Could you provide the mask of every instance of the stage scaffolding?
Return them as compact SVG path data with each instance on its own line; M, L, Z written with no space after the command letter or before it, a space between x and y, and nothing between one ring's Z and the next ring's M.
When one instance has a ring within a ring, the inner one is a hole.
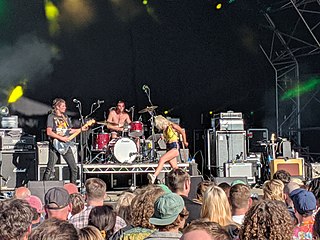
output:
M261 39L260 47L262 51L272 67L275 73L275 106L276 128L277 136L287 137L293 142L295 146L301 147L301 114L306 107L314 100L320 103L318 96L320 89L308 93L305 97L303 105L301 105L301 99L299 85L301 81L301 70L299 67L300 60L309 61L312 56L320 53L320 0L283 0L281 1L276 1L272 4L260 4L260 12L264 18L264 23L261 27L261 36L268 38ZM298 94L286 101L282 101L281 98L286 91L297 87Z

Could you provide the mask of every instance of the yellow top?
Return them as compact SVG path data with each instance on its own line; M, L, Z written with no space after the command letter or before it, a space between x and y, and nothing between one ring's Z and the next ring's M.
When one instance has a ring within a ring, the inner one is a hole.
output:
M167 143L178 142L179 138L178 133L173 129L171 124L166 128L167 129L163 131L163 133L165 140Z

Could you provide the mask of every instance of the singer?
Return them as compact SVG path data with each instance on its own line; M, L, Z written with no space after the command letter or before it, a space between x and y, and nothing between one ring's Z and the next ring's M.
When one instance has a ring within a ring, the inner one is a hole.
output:
M177 161L176 157L177 158L179 154L179 133L182 137L182 142L184 147L188 147L188 143L186 137L185 131L178 125L168 120L164 117L160 115L159 115L155 117L155 127L161 131L163 132L163 136L167 146L167 151L159 160L158 165L154 174L147 173L149 174L147 176L150 183L153 184L161 171L164 165L164 164L168 162L173 169L178 169Z
M121 100L119 100L115 108L111 108L107 120L107 127L111 132L111 138L114 139L120 137L124 128L125 124L130 124L131 122L130 116L129 115L125 110L125 102Z
M66 104L65 100L60 98L55 98L52 105L53 109L50 112L47 119L47 125L46 132L49 139L49 158L47 166L44 175L43 180L50 180L54 171L54 167L60 155L53 145L53 140L56 139L61 142L68 142L68 136L78 130L73 128L72 128L70 120L66 114ZM70 173L70 183L76 183L77 177L77 166L71 148L69 147L67 152L63 155L68 165ZM81 130L85 131L88 127L83 127ZM76 98L72 101L75 102Z

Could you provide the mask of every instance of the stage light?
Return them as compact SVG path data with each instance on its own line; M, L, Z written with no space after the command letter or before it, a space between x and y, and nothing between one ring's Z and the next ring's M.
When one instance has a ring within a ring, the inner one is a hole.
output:
M49 0L45 0L45 14L48 21L56 21L59 15L59 11L57 7Z
M148 3L148 0L142 0L142 4L145 5L149 4Z
M15 87L10 94L8 99L8 103L13 103L15 102L23 96L23 90L22 86L19 85Z
M166 115L170 112L167 110L165 110L164 113Z
M9 115L9 111L8 107L4 106L0 107L0 116L8 116Z
M281 98L281 100L288 100L288 99L296 97L311 91L317 89L320 84L320 77L314 77L308 80L309 81L304 82L292 89L287 90Z
M213 111L209 111L209 114L212 115L213 113Z
M221 4L220 2L215 5L216 10L220 10L222 7L222 2Z

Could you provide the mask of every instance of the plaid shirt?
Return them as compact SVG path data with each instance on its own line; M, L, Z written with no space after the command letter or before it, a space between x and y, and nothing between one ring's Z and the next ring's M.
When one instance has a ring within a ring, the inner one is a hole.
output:
M88 206L85 210L73 216L69 219L69 222L73 224L76 228L80 229L85 227L89 225L88 224L89 215L94 206ZM114 232L115 232L122 228L126 226L126 222L121 218L117 216L116 218L116 222L114 228Z

